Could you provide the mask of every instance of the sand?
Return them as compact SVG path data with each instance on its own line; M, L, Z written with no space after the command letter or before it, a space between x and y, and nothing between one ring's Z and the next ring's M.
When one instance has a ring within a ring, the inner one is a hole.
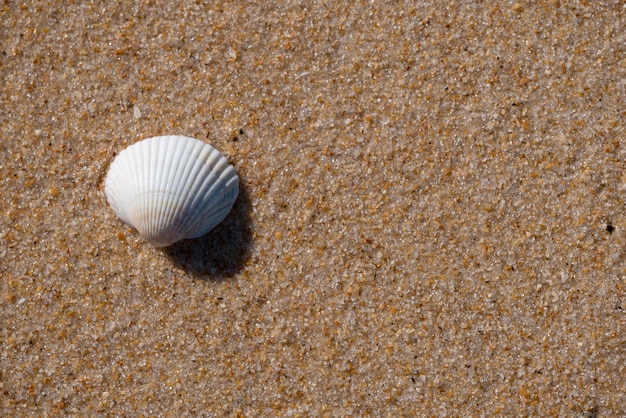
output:
M621 1L459 2L268 2L123 2L4 2L0 10L0 416L269 417L277 416L448 417L511 416L626 417L626 11ZM222 151L239 172L243 191L228 219L208 235L163 249L154 249L112 213L103 192L103 179L112 160L123 148L145 137L177 133L201 139Z

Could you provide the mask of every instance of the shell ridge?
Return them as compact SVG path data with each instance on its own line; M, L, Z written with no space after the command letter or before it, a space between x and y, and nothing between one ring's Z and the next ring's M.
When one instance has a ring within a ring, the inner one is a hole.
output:
M123 200L119 193L115 193L116 190L120 190L119 185L118 176L107 176L105 183L105 192L107 199L117 216L127 223L127 218L122 200ZM111 164L110 168L115 174L116 168L119 164L119 161L115 160Z
M157 166L153 169L158 174L154 176L154 183L151 189L155 190L155 194L151 198L160 203L154 206L152 215L156 220L152 226L153 230L151 233L152 236L156 236L161 232L160 230L165 221L165 217L164 213L165 209L165 200L159 199L159 195L163 193L167 194L169 185L166 180L166 175L172 164L172 152L171 147L172 143L166 140L157 137L151 141L158 146L157 151L162 156L161 160L157 162Z
M127 190L122 189L122 194L117 193L113 194L114 197L117 203L117 211L118 215L123 221L127 223L127 224L131 222L130 213L129 215L127 207L125 203L128 198ZM121 182L121 176L116 176L113 180L113 190L120 190L118 186Z
M202 152L199 156L199 161L195 168L193 177L194 179L190 186L190 190L194 192L187 196L186 203L193 206L200 197L197 192L203 189L207 181L213 173L210 171L207 172L207 166L203 163L206 159L206 155L201 155L204 154L211 153L213 150L202 150Z
M158 184L159 170L159 156L162 154L161 149L161 145L163 141L153 139L145 145L147 145L149 152L148 158L149 162L147 169L144 173L147 184L148 190L155 190ZM151 238L158 234L158 225L161 220L160 205L146 205L147 200L145 198L151 194L149 193L144 193L143 196L144 207L147 212L145 220L149 229L150 238ZM153 218L157 220L157 222L152 222Z
M147 204L145 195L153 186L152 177L150 171L151 161L154 155L159 155L153 152L153 142L149 139L134 144L127 148L126 152L122 155L128 158L120 161L131 167L131 171L127 176L127 184L125 188L127 191L127 205L131 210L132 213L130 225L135 228L139 232L141 236L150 241L154 233L153 222L149 221L154 218L154 208Z
M142 163L141 174L141 180L140 191L137 195L143 197L153 186L153 176L150 175L151 167L154 163L153 162L154 156L158 154L155 153L153 147L154 145L151 140L149 143L140 143L135 149L135 158ZM151 205L147 205L144 199L137 199L141 209L141 213L142 231L140 231L144 236L144 238L151 239L154 233L153 223L149 221L154 218L154 209ZM142 155L147 151L147 157L142 159Z
M192 187L193 192L188 195L187 203L190 209L190 214L196 216L186 216L185 221L181 226L181 234L187 238L191 237L201 219L207 216L207 212L212 208L207 206L207 201L211 200L215 194L215 190L220 187L220 179L216 174L216 166L222 156L218 151L209 145L206 146L199 158L198 174L195 178Z
M187 227L189 220L196 216L197 208L194 203L197 197L201 192L202 178L204 166L203 162L207 154L212 152L212 148L207 144L198 141L193 144L194 146L191 155L196 157L188 159L192 163L187 177L192 179L185 192L183 205L178 222L178 232L183 239L187 234Z
M165 145L165 157L162 175L157 184L160 185L161 190L155 186L155 190L158 190L160 195L155 197L160 201L159 210L159 234L163 234L163 226L166 225L169 214L175 209L174 204L178 198L176 195L177 186L172 181L168 181L168 176L176 162L176 156L178 152L178 148L179 142L171 140L172 136L163 137L158 141ZM175 231L167 231L169 240L175 239Z
M185 235L188 236L193 235L193 231L201 220L210 214L212 207L206 203L211 201L215 194L215 190L218 185L216 183L217 178L213 173L209 173L205 178L200 187L200 190L205 190L203 193L198 193L191 204L194 209L194 212L198 215L194 218L191 216L185 226ZM210 186L208 191L205 186Z
M229 182L224 182L219 190L216 190L204 200L205 208L203 216L199 217L190 230L198 230L194 233L189 238L199 237L205 234L223 221L232 208L236 200L238 193L238 177L234 176ZM212 199L216 195L221 195L221 199Z
M233 190L231 190L232 186L227 183L222 181L219 181L213 184L209 192L205 196L202 201L202 206L204 209L205 213L207 213L222 205L223 201L228 200L232 195ZM220 196L221 194L221 199L215 199L215 196Z
M178 144L174 161L177 166L176 183L172 185L171 192L167 194L168 198L162 200L170 202L169 206L163 216L169 220L168 231L171 237L170 240L176 241L184 238L184 229L185 219L193 215L193 208L189 206L188 200L188 196L196 192L186 184L186 180L196 178L199 165L198 159L196 157L202 150L204 143L184 137Z
M144 144L142 143L136 143L129 147L129 153L127 154L129 162L134 168L133 179L132 184L130 189L135 196L140 195L145 187L145 177L144 179L145 165L143 159L139 158ZM147 216L145 209L140 200L133 199L131 194L128 204L132 209L132 226L145 238L146 228L144 224L144 220Z
M161 233L167 232L169 240L176 240L178 234L176 220L181 216L180 213L184 206L180 200L180 194L185 191L182 189L182 183L186 177L189 169L191 150L194 144L189 141L187 137L180 137L180 139L173 141L174 146L170 156L172 167L175 167L174 176L166 183L164 193L161 197L160 201L162 205L162 225L167 226L166 231L160 231ZM166 141L172 139L172 137L167 137Z
M150 190L152 186L152 178L150 175L150 168L153 157L158 154L153 152L153 141L139 142L132 146L132 155L139 172L135 178L138 179L137 188L135 192L138 217L135 227L144 238L150 240L153 235L153 227L150 221L154 216L153 207L147 204L145 198L145 191ZM143 154L146 158L141 158Z
M212 153L208 156L207 165L212 170L204 180L200 189L203 193L196 193L193 204L199 214L199 216L187 225L186 231L186 235L191 238L203 235L223 220L230 210L236 198L237 191L230 190L232 187L228 180L232 180L234 175L236 176L235 170L222 155L215 148ZM234 201L228 205L223 205L226 200ZM217 200L216 196L222 196ZM227 207L228 209L224 214L224 211Z

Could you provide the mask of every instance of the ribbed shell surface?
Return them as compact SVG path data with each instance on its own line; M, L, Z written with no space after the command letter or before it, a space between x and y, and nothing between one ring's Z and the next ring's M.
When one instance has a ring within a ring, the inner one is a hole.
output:
M120 153L111 164L105 182L105 192L108 201L115 213L126 223L138 230L141 236L157 247L164 247L183 239L196 238L204 235L220 223L230 211L238 195L239 179L234 169L221 153L206 143L185 136L157 136L135 143Z

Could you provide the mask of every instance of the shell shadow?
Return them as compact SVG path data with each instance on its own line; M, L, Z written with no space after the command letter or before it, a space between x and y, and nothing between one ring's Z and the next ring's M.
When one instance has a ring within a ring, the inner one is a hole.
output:
M252 244L251 219L250 220L251 205L246 185L240 180L239 195L231 211L222 223L205 235L199 238L180 241L168 247L162 249L163 253L176 265L197 278L208 281L221 281L232 277L243 270L250 255Z

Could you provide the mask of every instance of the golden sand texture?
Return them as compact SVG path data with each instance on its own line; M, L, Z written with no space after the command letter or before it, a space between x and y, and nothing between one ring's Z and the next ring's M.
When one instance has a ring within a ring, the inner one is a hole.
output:
M166 2L4 2L0 9L0 415L16 417L53 416L233 416L489 417L510 416L626 417L626 11L621 1L449 2L286 1ZM226 154L242 181L241 196L225 222L207 236L162 250L152 248L111 212L101 188L108 166L118 152L140 139L163 134L181 134L204 140Z

